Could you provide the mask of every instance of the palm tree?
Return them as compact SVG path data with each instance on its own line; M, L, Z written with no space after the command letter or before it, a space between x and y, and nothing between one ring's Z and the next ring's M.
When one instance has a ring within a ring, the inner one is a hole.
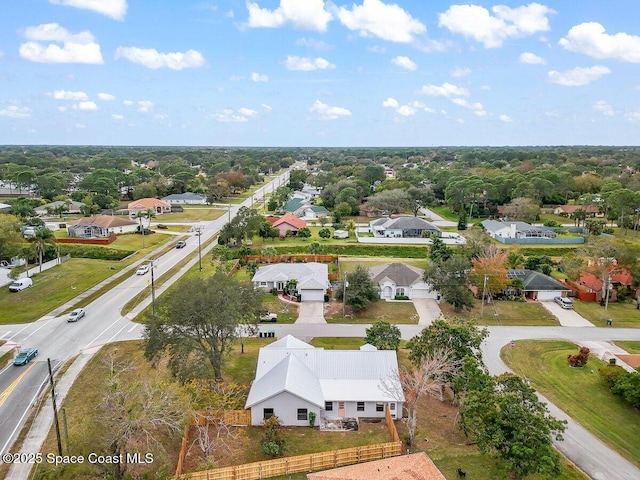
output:
M345 222L345 228L349 233L350 235L354 233L356 228L356 224L354 220L352 219L350 219Z
M148 224L147 229L150 228L151 218L154 218L156 215L156 211L151 208L146 209L148 210L138 212L137 217L139 219L140 227L140 231L142 235L142 248L144 248L144 240L145 228L143 225L143 219L146 218L148 219Z
M323 245L316 241L314 241L309 245L308 249L309 253L314 255L315 256L314 261L317 262L317 255L321 253L323 249Z
M36 243L36 247L37 253L39 260L39 268L40 274L42 271L42 265L43 257L45 253L47 244L54 244L55 240L54 233L49 229L45 227L39 227L35 229L35 234L32 240Z
M271 263L271 259L276 256L277 252L275 248L276 247L268 246L261 250L261 255L269 258L268 263Z

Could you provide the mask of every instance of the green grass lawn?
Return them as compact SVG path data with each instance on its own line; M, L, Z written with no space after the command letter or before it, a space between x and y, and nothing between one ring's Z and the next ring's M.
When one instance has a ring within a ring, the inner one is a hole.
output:
M329 306L328 313L324 315L327 323L371 324L383 320L387 321L393 324L417 324L418 320L418 315L412 302L388 302L381 300L372 303L366 311L355 313L347 306L345 310L346 317L342 317L342 303L338 302L332 302Z
M7 288L0 289L0 305L2 305L2 314L0 318L0 324L32 322L47 314L57 307L71 300L83 292L109 277L126 266L123 262L73 258L60 265L33 276L33 287L17 293L10 293Z
M616 340L614 343L618 346L626 351L630 354L640 354L640 341L630 341Z
M636 465L640 466L640 417L637 411L619 397L611 394L605 383L600 380L598 369L608 367L605 363L591 356L586 368L571 368L567 361L567 355L577 353L577 346L569 342L555 341L517 341L514 348L504 347L501 354L503 359L516 373L529 379L533 387L587 429Z
M640 310L637 311L635 303L614 302L607 305L606 313L603 306L598 302L584 302L577 300L573 301L575 311L597 326L606 327L606 319L612 318L614 327L632 327L636 328L640 327Z
M298 310L296 305L293 305L283 302L273 295L269 293L265 293L262 298L262 302L263 308L278 315L277 323L294 323L298 316ZM271 323L264 323L263 325L266 327Z
M488 305L485 302L484 311L482 311L481 302L477 300L471 311L464 310L460 312L456 312L452 306L444 301L440 301L440 307L445 317L450 318L455 317L477 321L478 325L495 326L557 326L559 323L556 318L537 302L521 302L501 300Z
M183 206L183 212L179 212L167 213L156 216L152 220L153 223L191 222L209 221L214 220L226 214L228 210L223 207L215 207L204 205L199 206Z
M442 217L446 220L458 222L459 215L453 212L449 207L445 206L437 206L435 207L428 207L428 208Z
M288 246L303 246L308 247L311 243L316 242L320 243L326 249L333 245L358 244L358 243L353 234L348 239L336 239L332 238L326 239L321 238L317 233L323 228L327 228L331 231L332 235L334 231L333 227L310 226L308 227L311 232L311 237L306 239L295 237L286 237L282 239L272 239L264 240L259 237L253 237L251 249L260 249L271 246L276 247L285 245ZM321 253L330 253L326 251Z

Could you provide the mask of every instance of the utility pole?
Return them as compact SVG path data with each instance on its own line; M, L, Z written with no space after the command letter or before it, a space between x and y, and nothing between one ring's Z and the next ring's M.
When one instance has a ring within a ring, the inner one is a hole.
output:
M53 409L57 440L58 451L60 456L63 456L62 447L60 429L58 415L57 411L56 398L55 388L52 371L51 362L50 358L47 359L51 390Z
M607 322L607 310L608 306L609 296L611 281L611 275L607 275L607 281L605 286L606 288L605 295L604 316L604 317Z
M484 307L485 295L486 288L488 276L487 274L484 275L483 286L482 296L481 313L481 318L483 318Z
M199 266L199 271L202 271L202 266L201 247L201 239L202 229L199 225L197 233L198 239L198 246Z
M343 297L342 314L343 318L345 317L345 313L346 295L346 290L349 285L349 283L346 279L346 273L345 275L345 279L343 283Z
M154 275L155 261L151 261L151 288L152 308L152 315L155 319L155 294Z

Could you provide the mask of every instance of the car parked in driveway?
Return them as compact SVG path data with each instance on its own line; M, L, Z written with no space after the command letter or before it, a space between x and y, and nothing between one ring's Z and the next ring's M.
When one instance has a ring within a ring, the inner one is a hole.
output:
M67 319L68 322L75 322L85 316L85 310L81 308L77 308L72 311L69 315Z
M10 284L9 289L12 292L18 292L33 286L33 282L31 278L22 278L14 281Z
M176 248L179 249L184 248L186 245L186 241L182 240L181 240L176 243Z
M14 358L13 365L18 366L24 365L28 363L38 355L38 350L34 348L28 348L19 352L19 354Z
M564 297L558 296L554 298L554 301L563 308L566 309L573 309L573 304L571 299Z
M144 275L150 271L150 265L148 264L143 264L145 265L140 265L136 271L136 275Z
M277 322L278 316L276 313L272 313L268 311L264 311L260 313L259 318L260 322Z

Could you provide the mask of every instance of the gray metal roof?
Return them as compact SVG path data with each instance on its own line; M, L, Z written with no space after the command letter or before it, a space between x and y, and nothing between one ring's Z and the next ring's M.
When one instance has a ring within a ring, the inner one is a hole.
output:
M189 192L178 194L172 194L164 197L161 199L165 201L176 200L199 200L201 201L206 199L206 195Z
M262 282L285 281L292 279L298 280L299 284L305 281L313 279L324 285L324 289L328 284L328 266L325 264L313 262L307 263L280 263L263 266L258 269L252 279L253 282Z
M540 272L526 269L507 269L507 278L522 278L524 286L524 291L556 291L560 292L565 291L569 291L571 290L553 278Z
M397 398L382 388L382 381L391 384L397 384L398 366L396 352L385 350L328 350L312 347L300 341L295 342L285 336L280 345L291 345L287 347L276 346L279 341L260 349L255 378L246 404L247 408L282 392L286 391L324 407L324 401L397 401ZM317 394L316 385L320 385L321 399ZM401 391L400 385L395 386ZM296 361L290 358L295 357Z

